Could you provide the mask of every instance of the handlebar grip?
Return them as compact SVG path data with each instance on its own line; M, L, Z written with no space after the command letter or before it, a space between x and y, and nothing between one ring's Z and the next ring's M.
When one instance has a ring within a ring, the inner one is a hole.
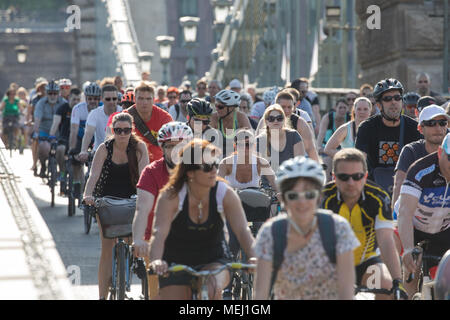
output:
M414 273L411 273L406 281L408 283L410 283L414 278Z

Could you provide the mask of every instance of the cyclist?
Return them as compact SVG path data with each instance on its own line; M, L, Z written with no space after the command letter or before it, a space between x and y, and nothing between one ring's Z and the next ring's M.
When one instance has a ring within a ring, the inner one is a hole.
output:
M54 115L60 106L67 102L66 100L59 96L59 85L53 80L46 85L46 97L41 99L36 105L34 115L35 122L33 132L34 130L33 138L39 138L38 155L41 165L41 170L39 176L43 178L46 176L46 165L45 163L48 158L51 147L49 141L56 140L56 137L49 135Z
M313 128L316 128L317 123L315 118L314 115L311 104L307 98L306 100L306 96L308 91L308 83L307 79L303 78L298 78L300 79L295 79L291 84L291 88L292 88L296 89L299 93L299 100L296 106L296 108L304 111L307 112L311 120L312 120Z
M187 108L187 123L192 130L195 138L206 140L212 143L219 148L221 147L220 142L220 135L218 131L209 125L211 121L211 116L213 112L212 108L209 102L200 99L194 98L188 103Z
M121 105L123 109L127 109L135 104L135 102L134 89L131 91L127 91L123 96L121 101Z
M397 288L404 293L404 298L408 299L402 284L402 275L399 257L393 237L394 229L389 196L381 187L367 180L367 166L364 154L355 148L346 148L336 153L333 162L333 180L324 187L323 208L328 209L348 220L361 245L354 250L354 260L357 286L381 285L377 289L386 289ZM377 295L376 299L391 299L387 295ZM377 251L378 247L381 253L382 260Z
M253 105L253 107L251 111L251 117L256 121L260 122L261 118L263 118L264 113L267 107L269 107L275 100L276 96L278 92L278 88L276 87L271 88L271 89L264 91L263 96L263 101L257 102Z
M57 109L55 114L53 117L53 122L50 131L50 136L58 136L58 146L56 152L56 158L58 163L60 175L60 179L62 182L62 190L65 190L64 183L66 167L65 162L65 155L69 149L69 142L71 123L71 115L73 107L79 103L81 98L81 92L78 88L74 88L70 90L70 94L68 98L68 102L63 104Z
M238 129L245 128L251 128L247 115L237 110L240 104L240 94L230 90L221 90L215 97L216 103L215 105L217 112L213 113L211 117L211 126L216 129L221 133L222 143L222 152L224 158L234 151L232 147L234 136Z
M252 99L250 94L246 93L242 93L241 95L241 99L239 107L239 111L240 111L247 115L248 118L250 123L253 130L257 129L258 124L250 115L252 109L253 103Z
M282 106L275 104L266 109L263 117L265 122L266 128L262 133L257 136L257 150L266 160L270 162L272 168L275 172L281 163L291 158L304 155L305 153L304 145L301 137L298 131L291 129L287 126L287 121Z
M190 299L190 291L191 277L184 274L171 274L167 277L161 277L167 272L168 264L175 263L188 265L194 268L209 269L215 269L221 265L230 261L231 257L228 248L224 230L225 222L229 222L248 258L255 257L251 247L254 240L249 229L241 203L236 193L225 183L217 177L220 150L205 140L199 140L195 139L183 148L181 156L182 161L176 166L168 184L161 191L156 205L155 216L150 244L150 259L152 268L159 276L160 295L162 299ZM222 299L222 290L228 285L231 278L226 270L207 280L211 299Z
M418 128L424 139L413 142L404 147L401 153L395 169L394 185L392 203L393 207L397 201L400 193L400 189L406 177L406 174L411 165L417 160L437 151L443 140L444 139L448 129L448 121L450 118L440 106L432 105L423 109L419 117L419 124Z
M129 114L121 113L115 116L113 120L113 128L114 136L103 142L99 146L93 160L92 169L84 192L83 201L88 205L94 205L95 197L112 196L122 198L129 198L136 193L136 187L140 174L148 163L148 154L145 144L136 136L132 132L132 118ZM101 255L99 263L98 279L99 283L99 293L100 299L104 299L107 295L112 273L112 250L115 243L115 239L108 239L103 237L101 229L100 221L98 218L101 242ZM105 105L109 104L107 99Z
M170 107L178 103L179 94L179 90L175 87L172 86L167 89L167 98L168 100L166 102L162 103L161 108L166 111L168 112L170 109Z
M48 83L44 78L37 78L35 84L35 88L34 93L30 93L30 104L31 108L29 110L27 117L28 121L30 121L31 127L30 129L31 131L30 137L32 142L31 146L33 163L31 170L35 171L34 172L34 176L38 176L37 172L38 150L38 138L33 138L34 128L34 113L36 105L42 98L46 96L46 87Z
M110 115L115 112L122 111L121 107L117 105L118 101L118 89L113 85L108 84L102 87L102 100L104 105L96 108L88 114L86 122L84 135L82 140L81 151L78 157L82 163L88 161L88 148L91 143L92 137L94 137L94 144L93 151L95 152L100 145L105 140L107 123Z
M437 103L436 99L430 96L424 96L420 98L417 103L417 107L416 112L417 112L416 116L418 116L423 109L428 106L435 104L437 105Z
M153 223L155 205L160 191L169 180L169 172L172 172L175 167L174 159L171 158L180 147L176 147L181 143L185 143L193 138L193 134L191 128L185 124L180 122L170 122L163 125L158 133L158 141L163 151L163 157L146 166L141 175L137 187L137 200L136 213L133 222L133 244L137 256L148 259L149 242ZM149 281L150 287L150 299L154 298L156 290L152 281ZM150 262L146 260L146 266Z
M349 106L346 99L341 98L336 101L334 109L329 112L324 116L323 116L320 124L319 133L317 139L317 144L319 147L319 154L326 156L324 153L324 149L328 141L337 129L343 125L351 120L351 115L349 111Z
M426 252L431 255L442 256L450 247L450 221L449 217L450 207L450 134L447 134L437 151L415 162L409 169L405 180L401 188L398 221L399 234L404 250L402 258L405 278L411 273L415 273L414 281L405 285L411 298L417 286L419 268L412 256L412 251L417 243L424 240L429 240Z
M9 144L6 133L5 129L12 130L13 137L13 141L16 141L16 137L18 136L19 126L19 120L21 111L25 109L26 107L25 103L19 99L16 95L16 90L10 87L7 91L5 96L0 104L0 112L2 112L3 119L2 122L2 139L6 146ZM7 126L9 122L12 122L12 127Z
M172 121L172 118L169 113L153 104L155 91L154 87L145 82L141 82L135 89L135 94L136 104L124 111L129 113L133 116L134 122L134 132L146 143L149 155L150 163L163 157L163 153L156 139L159 129L166 123Z
M31 105L28 103L29 99L28 92L24 87L20 87L17 91L17 95L20 100L21 100L24 107L22 110L19 122L21 127L22 132L24 139L24 146L28 147L29 143L29 140L32 129L30 128L32 127L30 115L31 111Z
M327 143L325 147L323 152L332 159L337 152L341 148L353 148L355 145L355 141L359 126L362 122L366 120L370 117L372 108L372 104L368 98L360 97L355 100L354 104L354 108L352 112L352 120L344 124L337 129L330 138Z
M403 114L405 114L410 117L416 120L418 115L417 109L417 105L419 98L420 100L420 96L418 93L414 92L409 92L404 95L403 100L404 105Z
M169 113L174 121L185 122L187 121L186 116L187 116L187 112L186 108L188 103L192 100L192 94L189 90L185 90L180 92L179 96L179 100L176 104L171 106L169 110Z
M254 296L255 300L268 299L272 286L275 299L309 300L316 299L352 299L355 276L353 265L353 251L359 244L348 222L343 218L337 215L328 215L333 219L336 238L336 263L331 262L322 243L317 221L317 214L320 194L325 183L325 174L320 164L314 160L303 157L296 157L283 163L276 173L276 182L281 195L282 201L287 213L268 220L259 231L254 247L258 260L254 288ZM286 222L288 230L279 235L286 237L286 245L281 252L275 252L272 225L283 218ZM273 261L277 255L281 256L282 262L279 270L274 270Z
M166 93L167 87L165 86L158 86L156 90L157 94L154 100L155 104L167 102Z
M360 125L355 144L356 148L366 153L369 173L369 178L381 186L391 195L393 182L394 169L403 146L407 144L420 139L421 135L417 129L418 123L414 120L401 114L402 106L402 96L404 89L400 81L391 78L383 80L377 83L374 90L374 96L381 108L381 114L371 117Z
M60 96L64 98L64 99L68 101L71 89L72 83L70 79L67 79L63 78L65 79L60 79L58 82L58 84L60 88Z

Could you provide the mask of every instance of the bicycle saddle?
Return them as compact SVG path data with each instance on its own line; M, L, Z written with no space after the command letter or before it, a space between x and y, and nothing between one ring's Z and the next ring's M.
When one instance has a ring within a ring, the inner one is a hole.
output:
M239 190L237 192L241 200L241 202L251 207L266 207L270 206L271 202L271 198L265 193L256 188L249 188L245 189Z

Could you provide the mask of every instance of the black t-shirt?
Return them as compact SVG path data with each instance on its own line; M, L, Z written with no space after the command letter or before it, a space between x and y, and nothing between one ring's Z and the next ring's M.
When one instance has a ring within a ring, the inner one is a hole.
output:
M61 122L59 128L59 139L64 139L68 141L70 133L71 121L71 115L72 109L69 105L68 103L64 103L57 109L56 114L57 115L61 116Z
M355 147L367 154L367 161L370 174L376 167L395 167L401 151L399 144L400 144L400 125L396 127L387 127L382 121L382 115L376 115L361 123L356 138ZM404 120L404 138L403 145L405 145L423 138L419 131L417 129L417 122L411 118L404 116L402 116Z
M395 171L400 170L406 173L411 165L417 160L424 157L428 155L425 146L425 140L421 138L421 140L411 143L405 146L402 150L398 161L396 166Z

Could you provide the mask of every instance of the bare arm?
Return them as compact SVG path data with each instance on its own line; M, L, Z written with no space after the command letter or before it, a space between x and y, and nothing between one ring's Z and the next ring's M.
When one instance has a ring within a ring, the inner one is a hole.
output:
M241 128L245 128L250 129L252 128L249 120L246 114L243 113L239 111L235 111L238 112L238 118L237 116L238 122L238 127Z
M415 211L417 207L418 202L418 198L415 197L409 194L401 194L401 200L398 215L398 229L401 242L404 248L403 262L404 262L406 268L410 273L415 271L415 267L411 259L407 259L410 261L405 261L405 255L411 256L410 251L408 254L406 253L414 248L414 232L413 219Z
M55 136L62 119L60 115L56 115L56 113L53 117L53 120L51 128L49 134L51 136Z
M294 145L294 157L299 156L304 156L305 152L305 150L304 146L303 141L300 141Z
M336 268L338 283L338 300L354 300L354 284L356 280L354 264L353 250L350 250L338 255L337 254L337 259Z
M230 223L231 227L237 238L241 246L244 250L247 255L248 259L255 257L255 254L252 247L254 239L248 227L247 222L243 208L240 200L236 193L229 186L224 198L223 203L224 210L227 221Z
M226 163L226 159L228 159L229 158L225 158L220 162L218 172L218 176L224 178L229 175L230 175L229 169L229 165Z
M380 251L382 260L386 265L391 275L392 279L402 279L401 266L400 264L399 253L396 248L394 238L394 233L392 229L386 228L376 229L376 238Z
M270 276L272 273L272 261L262 260L264 259L258 259L257 264L256 273L254 283L254 300L268 300L270 292L270 283L271 279Z
M319 153L320 153L320 149L322 149L322 144L325 137L326 131L329 124L329 118L328 116L324 116L321 121L320 123L320 127L319 132L317 139L317 148L319 149Z
M146 146L144 142L140 142L138 145L139 154L138 165L139 174L141 174L146 166L149 164L149 160L148 151Z
M91 197L92 197L93 192L96 184L100 176L102 169L103 165L107 155L106 146L103 144L101 144L95 153L91 169L90 175L87 182L84 194L84 198Z
M214 112L211 116L211 121L210 126L213 128L218 129L218 116L217 112Z
M3 110L6 104L5 101L2 101L0 104L0 112Z
M314 141L315 141L313 132L308 124L304 119L299 117L297 124L297 130L300 134L302 137L304 145L305 150L309 157L314 160L319 161L319 155L318 155Z
M344 124L335 131L328 141L324 149L324 153L333 158L334 156L338 151L337 149L340 145L345 139L347 135L347 124Z
M71 126L69 140L69 150L72 149L74 149L76 146L77 138L79 127L79 125L77 124L72 123Z
M95 130L96 128L92 126L86 125L85 130L85 131L82 142L81 152L87 152L88 148L93 136L94 136Z
M403 171L399 169L395 172L394 179L393 193L391 205L393 209L395 205L395 204L399 197L400 193L401 187L403 183L406 178L406 172Z
M136 250L137 257L143 257L148 255L149 247L147 243L144 239L148 221L148 217L153 206L155 200L155 196L153 194L146 191L138 188L137 191L137 196L136 211L135 216L133 220L132 228L133 244Z
M313 106L312 104L312 108L316 123L316 124L320 124L321 120L320 110L320 106L318 104L314 104ZM317 135L319 132L319 125L316 125L315 131L315 135Z

